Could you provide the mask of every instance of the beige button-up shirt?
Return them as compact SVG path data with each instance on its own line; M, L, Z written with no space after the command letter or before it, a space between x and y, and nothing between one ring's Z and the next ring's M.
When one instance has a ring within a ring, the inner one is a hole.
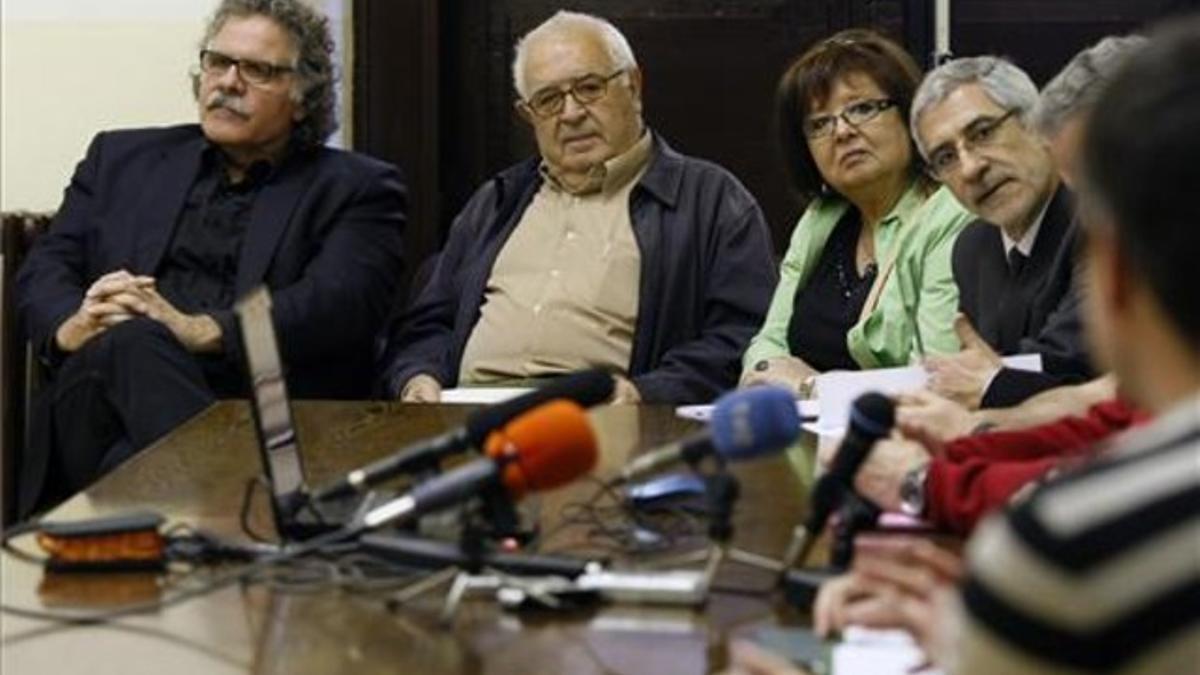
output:
M542 166L544 182L500 252L486 286L481 315L465 346L459 380L465 384L491 383L553 375L594 366L625 374L629 364L638 309L640 254L629 213L629 195L648 165L652 148L651 134L645 133L631 149L597 167L583 187L570 192Z

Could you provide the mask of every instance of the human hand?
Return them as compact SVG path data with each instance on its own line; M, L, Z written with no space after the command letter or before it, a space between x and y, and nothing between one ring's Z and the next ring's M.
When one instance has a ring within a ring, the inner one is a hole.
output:
M940 615L946 600L963 574L962 562L958 555L919 538L894 536L876 537L859 536L857 542L853 570L822 585L813 609L815 630L823 637L850 625L907 630L930 655L940 626Z
M804 675L807 671L799 668L783 656L747 640L732 640L729 645L729 667L725 675Z
M986 388L994 376L1002 367L1002 362L996 352L981 338L965 315L961 314L955 317L954 327L964 349L953 355L930 356L923 362L929 375L928 386L932 391L961 405L971 411L979 408Z
M920 443L894 436L876 442L854 476L854 487L857 493L886 511L898 511L901 507L901 487L908 473L930 462L930 454Z
M635 385L627 378L623 376L614 374L612 375L614 382L614 390L610 403L615 405L628 404L637 404L641 402L641 398L640 393Z
M187 350L194 353L210 353L220 351L222 332L220 325L210 316L203 314L189 315L179 310L158 292L152 281L138 290L144 306L143 312L146 316L165 325Z
M410 403L440 403L442 388L440 383L430 375L422 373L414 376L408 380L402 389L400 396L401 402Z
M938 395L928 390L921 390L916 392L900 395L897 399L898 405L896 409L896 427L906 437L923 445L932 453L940 453L947 442L960 437L970 435L980 423L977 415L956 402Z
M153 284L153 278L133 275L123 269L100 276L88 289L77 311L61 323L55 333L56 344L63 352L75 352L90 340L116 324L146 312L146 306L140 291L143 287Z
M801 359L793 356L782 356L761 360L743 372L739 384L741 388L764 385L773 385L785 387L796 393L800 398L809 398L812 394L812 384L819 373Z

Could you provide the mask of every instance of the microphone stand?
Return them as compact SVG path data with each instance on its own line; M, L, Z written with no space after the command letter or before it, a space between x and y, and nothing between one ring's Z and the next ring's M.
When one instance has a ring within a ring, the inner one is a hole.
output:
M397 607L412 602L421 596L449 582L450 587L445 595L439 621L447 627L453 624L462 601L471 590L496 591L507 576L486 567L487 541L512 538L522 543L528 542L536 533L536 527L524 529L520 527L520 518L514 505L499 484L485 489L479 496L478 504L460 509L459 547L466 558L465 563L445 567L397 593L390 605Z
M848 569L853 559L854 551L854 539L860 532L874 528L881 513L881 509L864 499L853 490L847 490L837 514L836 521L832 529L832 544L830 561L833 568L842 571Z
M718 462L716 471L704 477L706 494L709 502L709 519L708 533L711 544L704 549L684 554L654 565L658 568L687 564L704 563L706 589L710 587L720 566L725 559L774 573L780 572L781 564L776 560L731 546L734 530L732 519L734 506L740 494L740 485L736 477L728 471L723 462Z
M730 549L730 544L733 533L732 515L734 506L740 494L740 486L736 478L726 470L723 463L716 472L705 477L705 491L708 498L710 508L708 534L711 542L707 552L707 559L703 578L706 597L719 568Z
M844 490L830 530L831 538L830 564L824 567L791 569L783 570L780 580L786 597L795 607L810 608L821 584L849 569L854 553L854 539L862 531L872 529L876 524L881 511L878 507L861 497L853 490Z

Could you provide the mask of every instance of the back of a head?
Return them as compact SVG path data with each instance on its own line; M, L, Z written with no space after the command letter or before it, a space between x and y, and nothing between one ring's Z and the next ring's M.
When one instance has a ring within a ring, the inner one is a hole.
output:
M1194 271L1200 248L1200 142L1197 124L1200 114L1200 15L1169 24L1153 35L1150 43L1131 59L1102 94L1089 121L1084 144L1084 192L1080 203L1104 211L1104 221L1113 223L1123 251L1135 267L1135 273L1146 282L1182 337L1200 349L1200 302L1196 302Z
M1108 36L1075 55L1068 64L1044 86L1032 114L1033 125L1039 133L1048 138L1055 134L1071 119L1090 110L1105 87L1120 70L1123 65L1146 44L1147 39L1140 35Z

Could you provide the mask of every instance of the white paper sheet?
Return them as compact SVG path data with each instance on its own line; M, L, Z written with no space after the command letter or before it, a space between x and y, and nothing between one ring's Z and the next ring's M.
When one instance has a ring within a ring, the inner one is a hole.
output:
M805 427L819 435L839 436L844 433L852 403L861 394L871 391L892 395L914 391L924 387L929 376L921 366L879 369L859 371L833 371L818 375L816 383L817 396L820 401L820 416L816 424ZM1040 372L1042 368L1041 354L1025 354L1002 358L1004 364L1010 368Z
M924 675L939 675L941 671L931 668L913 671L927 661L920 649L908 634L902 631L873 630L859 627L849 627L844 632L842 642L833 648L832 661L832 675L908 675L915 672Z
M676 408L676 415L680 418L706 422L710 419L714 407L711 403L702 405L684 405ZM801 419L816 419L820 413L820 406L819 401L815 400L797 400L797 409Z
M479 404L490 405L508 400L532 391L532 388L508 387L466 387L443 390L440 403L453 404Z

